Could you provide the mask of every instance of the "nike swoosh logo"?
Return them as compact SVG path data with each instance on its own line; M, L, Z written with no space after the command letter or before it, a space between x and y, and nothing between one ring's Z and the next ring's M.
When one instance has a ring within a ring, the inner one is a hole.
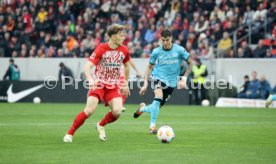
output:
M11 84L8 89L7 92L7 100L9 103L13 103L16 102L21 99L27 96L36 91L44 86L43 84L39 85L23 91L17 93L13 93L12 90L12 88L13 84Z

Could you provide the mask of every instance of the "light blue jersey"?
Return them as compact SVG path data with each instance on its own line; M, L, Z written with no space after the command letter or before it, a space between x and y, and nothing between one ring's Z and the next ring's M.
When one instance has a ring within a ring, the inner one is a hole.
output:
M189 56L189 54L184 47L180 46L176 44L173 44L172 49L168 50L164 50L162 46L162 45L154 49L151 55L149 62L154 65L155 65L153 70L151 74L154 78L159 80L171 87L175 88L177 85L177 77L179 76L181 69L181 65L183 60L187 60Z

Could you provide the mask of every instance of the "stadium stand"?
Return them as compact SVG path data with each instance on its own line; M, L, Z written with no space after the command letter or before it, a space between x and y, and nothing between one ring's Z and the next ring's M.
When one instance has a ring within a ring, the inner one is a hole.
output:
M229 33L233 43L229 50L225 51L218 57L238 57L238 48L241 47L243 42L248 42L249 46L256 43L261 39L265 39L264 43L271 53L271 57L275 57L275 35L276 31L275 24L275 1L263 0L247 0L243 1L239 0L185 0L181 1L175 0L130 0L67 0L2 0L0 7L0 57L19 57L23 58L30 57L44 58L65 57L88 57L96 46L101 42L106 40L105 32L107 25L114 23L120 23L126 25L127 38L124 43L129 46L133 57L149 57L151 50L158 45L158 40L161 30L168 27L174 30L174 40L190 50L194 50L197 57L210 58L217 56L208 52L217 54L216 49L225 32ZM244 55L244 57L255 57L252 55ZM251 47L249 51L255 51ZM272 40L269 44L267 39Z

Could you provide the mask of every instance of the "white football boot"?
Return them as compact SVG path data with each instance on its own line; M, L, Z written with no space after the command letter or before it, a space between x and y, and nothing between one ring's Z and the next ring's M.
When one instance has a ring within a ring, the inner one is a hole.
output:
M266 107L267 109L272 102L272 95L269 95L269 96L266 101Z
M105 127L104 126L100 126L99 123L99 121L96 126L96 128L98 131L99 135L99 139L102 141L106 141L107 139L105 131Z
M126 110L126 109L123 105L122 112L125 112Z
M69 134L66 134L63 139L63 141L67 143L71 143L73 139L73 136Z

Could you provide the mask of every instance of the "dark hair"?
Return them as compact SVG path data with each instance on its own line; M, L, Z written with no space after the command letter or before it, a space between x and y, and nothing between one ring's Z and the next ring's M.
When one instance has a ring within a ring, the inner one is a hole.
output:
M11 58L9 61L9 62L14 63L14 60Z
M121 31L125 30L125 26L117 24L114 24L110 26L107 31L108 36L111 37L111 36L116 34L120 32Z
M166 29L161 32L161 37L172 37L172 31L168 29Z
M249 77L250 76L246 75L243 77L249 79Z
M60 67L64 67L65 66L63 62L62 61L59 65Z

